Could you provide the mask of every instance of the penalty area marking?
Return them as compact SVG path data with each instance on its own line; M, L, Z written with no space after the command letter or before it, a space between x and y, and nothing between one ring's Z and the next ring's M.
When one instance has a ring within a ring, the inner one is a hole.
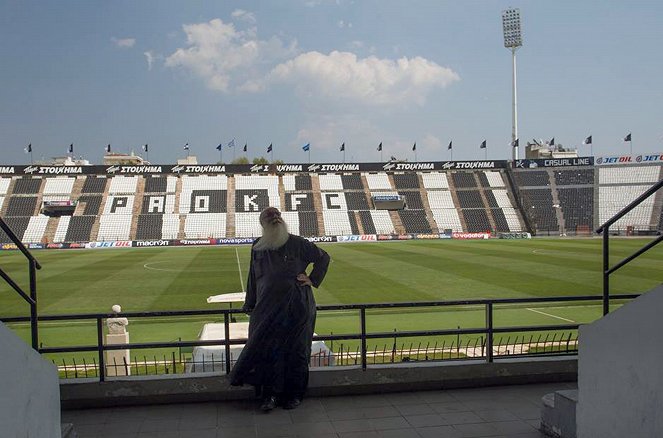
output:
M537 313L554 318L562 320L573 323L576 323L576 321L558 316L541 311L531 308L527 308L527 310Z

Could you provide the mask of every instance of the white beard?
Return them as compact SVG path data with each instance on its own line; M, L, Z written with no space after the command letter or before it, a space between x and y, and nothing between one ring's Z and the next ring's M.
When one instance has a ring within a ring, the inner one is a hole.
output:
M258 251L278 249L285 244L289 237L288 229L285 223L279 223L275 224L263 224L263 234L259 241L254 245L254 249Z

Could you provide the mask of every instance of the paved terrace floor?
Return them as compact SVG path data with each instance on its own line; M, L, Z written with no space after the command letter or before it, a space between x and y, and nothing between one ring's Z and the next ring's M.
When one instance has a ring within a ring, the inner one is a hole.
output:
M268 414L257 410L258 402L251 401L213 402L62 411L62 423L73 423L79 437L164 438L186 437L207 438L265 438L269 437L336 438L431 438L490 437L536 438L545 436L538 431L542 395L556 390L577 388L574 383L543 384L366 395L306 398L298 409L289 411L278 408Z

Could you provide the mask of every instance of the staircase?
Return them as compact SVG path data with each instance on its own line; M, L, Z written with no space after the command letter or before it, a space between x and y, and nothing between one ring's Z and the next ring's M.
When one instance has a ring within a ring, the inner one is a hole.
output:
M226 230L226 237L236 237L236 215L235 200L236 196L235 191L236 181L234 176L227 178L227 197Z
M144 198L145 186L146 181L144 177L138 177L137 184L132 211L132 220L130 228L130 232L129 236L130 240L134 240L137 233L137 231L139 216L141 214L143 201Z
M47 225L42 239L42 243L47 244L52 243L54 239L58 224L59 224L60 217L49 217Z
M312 197L313 199L314 209L316 212L316 216L318 224L318 234L321 236L326 235L324 225L323 214L322 201L319 178L317 174L313 174L315 175L311 175Z
M431 228L432 233L436 234L439 233L439 229L434 219L427 194L425 187L424 189L423 179L421 173L417 173L418 180L419 184L419 191L422 202L426 216L428 222Z
M460 220L463 232L468 230L468 228L464 216L462 213L462 209L460 208L460 204L455 185L454 181L452 177L447 177L450 192Z

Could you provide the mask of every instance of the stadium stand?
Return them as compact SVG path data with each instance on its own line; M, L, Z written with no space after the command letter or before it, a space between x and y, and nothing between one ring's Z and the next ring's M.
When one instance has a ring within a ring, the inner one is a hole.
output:
M368 210L364 210L358 212L363 231L364 234L375 234L377 231L373 220L369 211Z
M361 174L342 174L341 177L343 190L365 190L361 179Z
M106 241L119 240L201 239L231 237L256 237L262 233L258 220L258 213L269 204L281 209L291 232L305 236L363 234L428 233L446 230L476 232L522 232L525 223L531 223L534 232L545 234L591 230L621 209L657 181L662 176L661 165L617 165L612 166L460 171L384 172L267 175L261 174L222 175L102 176L17 176L0 178L0 212L25 243ZM625 232L627 228L640 231L654 232L663 228L663 202L659 198L648 200L614 225L613 230ZM73 216L49 217L41 215L42 201L71 200L78 203ZM375 210L371 197L378 195L397 195L405 199L406 209L398 211Z
M217 237L226 237L226 213L216 213L198 213L186 215L184 229L185 239L199 239ZM259 228L257 217L260 213L236 213L235 217L236 221L236 232L238 237L253 237L261 235L255 233L256 223ZM244 219L248 216L257 218L251 222L245 222Z
M347 235L352 234L352 227L348 218L347 209L341 211L337 210L331 210L327 209L323 211L323 218L325 231L327 235Z
M11 178L0 178L0 195L6 195L8 191L11 182Z
M399 210L398 214L403 225L407 233L432 233L431 227L426 217L425 211L421 210Z
M366 210L370 209L368 201L364 192L345 192L345 197L346 203L348 210L355 210L357 211L362 210Z
M515 172L517 182L520 187L538 187L549 186L550 182L549 177L547 171L543 170L538 170L534 171L530 170L524 170Z
M473 173L469 172L453 172L452 177L454 184L456 188L475 188L477 187L475 178Z
M419 189L420 186L418 176L416 173L404 173L402 174L398 173L393 175L394 184L396 189L400 190L405 189Z
M448 189L449 187L447 178L446 173L436 172L430 172L421 174L424 188L429 189Z
M553 172L555 180L557 185L594 185L594 169L574 169L570 170L566 169L564 170L557 170Z
M91 193L98 193L100 194L105 192L107 181L107 177L101 177L87 176L82 189L82 193L86 194Z
M530 189L521 191L523 202L523 206L526 212L530 217L536 226L537 231L550 231L559 232L559 226L555 210L553 206L553 201L550 189Z
M64 242L85 242L90 241L92 228L96 220L96 216L72 216L69 221L67 230L64 238Z
M457 193L461 209L483 209L484 205L479 190L469 190L467 191L458 191Z
M363 175L365 176L367 181L368 187L371 192L376 191L388 191L393 190L393 188L388 177L387 173L364 173Z
M318 236L319 234L317 215L314 211L298 211L298 218L300 235L305 237L312 236Z
M336 174L321 174L319 176L320 190L324 192L325 191L343 191L343 183L340 175Z
M463 230L461 220L457 209L453 208L433 208L431 211L439 230L442 231L449 229L459 232Z
M421 195L419 191L400 191L397 193L405 199L406 207L409 209L414 209L421 210L424 208L422 198L421 200Z
M12 194L16 195L19 194L38 194L43 180L40 178L23 177L16 179Z
M491 231L493 227L492 227L485 209L463 209L462 213L465 219L467 226L467 232L487 232Z
M498 188L505 187L505 183L501 173L498 171L486 171L479 174L481 175L485 175L489 187Z

